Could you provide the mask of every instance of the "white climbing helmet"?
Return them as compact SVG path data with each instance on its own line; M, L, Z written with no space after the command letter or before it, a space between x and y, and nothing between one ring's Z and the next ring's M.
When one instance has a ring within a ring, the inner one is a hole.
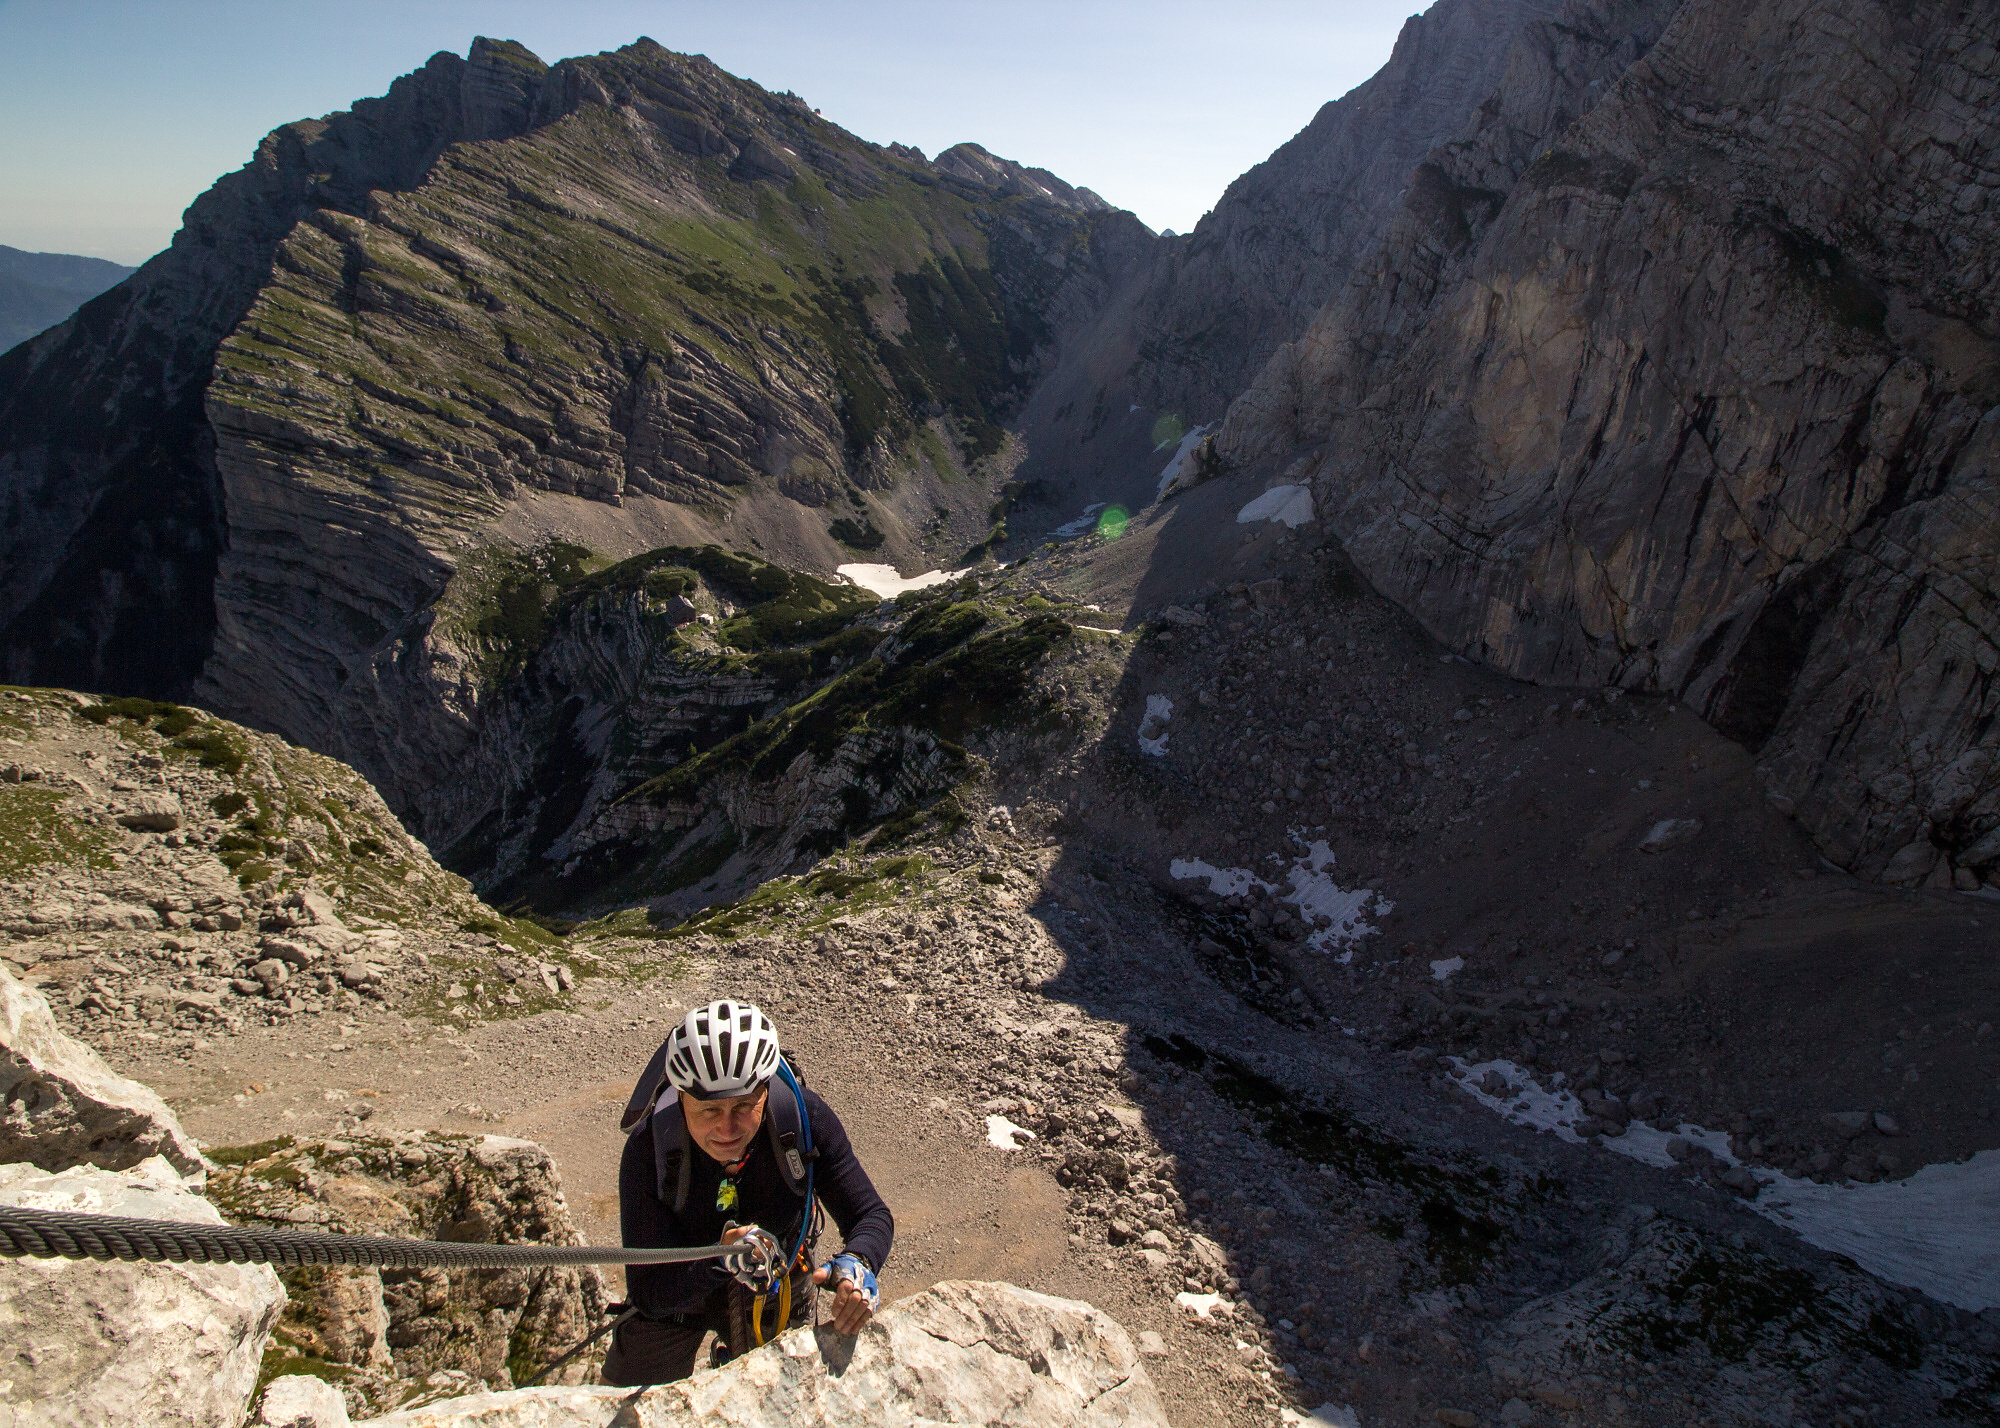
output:
M699 1100L715 1100L749 1095L767 1082L777 1069L781 1053L774 1025L755 1005L723 999L691 1011L669 1037L665 1071L673 1087Z

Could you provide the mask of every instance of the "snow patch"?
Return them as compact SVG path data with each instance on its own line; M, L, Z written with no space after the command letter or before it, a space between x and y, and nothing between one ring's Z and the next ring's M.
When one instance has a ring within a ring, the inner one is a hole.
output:
M1292 1425L1312 1425L1316 1428L1362 1428L1357 1411L1350 1405L1339 1405L1328 1402L1321 1405L1309 1415L1303 1415L1288 1407L1280 1409L1280 1422L1288 1428Z
M1306 849L1287 872L1289 891L1278 898L1299 907L1302 918L1310 925L1322 914L1329 918L1329 925L1310 932L1305 945L1325 954L1340 948L1339 962L1352 962L1355 942L1380 932L1367 918L1392 912L1395 904L1370 889L1347 890L1337 886L1330 873L1335 857L1324 840L1305 844L1293 834ZM1276 893L1279 885L1264 881L1243 868L1217 868L1201 860L1173 859L1169 874L1176 880L1205 878L1211 892L1219 896L1240 896L1254 887Z
M1193 428L1184 434L1158 480L1156 491L1156 500L1163 500L1173 491L1184 472L1188 457L1202 438L1211 429L1207 424Z
M836 567L836 574L885 600L909 591L927 588L956 578L954 573L935 569L909 578L902 578L893 566L874 564L847 564Z
M1221 1294L1214 1293L1200 1294L1183 1291L1176 1294L1174 1302L1194 1313L1197 1317L1205 1319L1218 1312L1230 1312Z
M1238 525L1264 521L1281 522L1294 529L1315 519L1315 508L1310 490L1303 485L1281 485L1269 489L1243 507L1235 517Z
M1820 1184L1811 1179L1755 1170L1761 1193L1743 1206L1786 1227L1817 1248L1848 1257L1877 1278L1912 1288L1971 1312L2000 1306L2000 1150L1985 1150L1960 1163L1926 1165L1901 1182ZM1568 1091L1544 1089L1521 1067L1501 1059L1471 1065L1453 1056L1452 1063L1464 1072L1461 1088L1512 1123L1549 1132L1573 1143L1583 1140L1573 1127L1588 1114ZM1622 1135L1600 1139L1601 1148L1661 1169L1677 1167L1668 1147L1676 1138L1700 1147L1728 1166L1739 1166L1726 1133L1686 1123L1669 1132L1634 1120ZM1479 1084L1492 1071L1507 1083L1504 1092L1490 1093Z
M1429 963L1434 979L1443 982L1448 981L1453 974L1463 969L1464 961L1463 957L1453 957L1449 958L1433 960Z
M1822 1185L1808 1179L1782 1176L1767 1184L1751 1207L1823 1249L1845 1255L1879 1278L1919 1289L1937 1299L1973 1312L2000 1306L2000 1150L1984 1150L1962 1163L1925 1165L1906 1180L1869 1184Z
M1167 754L1168 726L1173 710L1172 700L1163 694L1148 695L1146 713L1138 730L1138 744L1141 752L1157 757L1163 757Z
M1022 1148L1021 1139L1035 1139L1035 1132L1014 1124L1001 1115L991 1114L986 1117L986 1135L988 1144L997 1149L1010 1151Z
M1085 535L1096 527L1098 513L1105 509L1107 503L1096 503L1087 507L1079 518L1053 529L1050 534L1053 538L1066 541Z

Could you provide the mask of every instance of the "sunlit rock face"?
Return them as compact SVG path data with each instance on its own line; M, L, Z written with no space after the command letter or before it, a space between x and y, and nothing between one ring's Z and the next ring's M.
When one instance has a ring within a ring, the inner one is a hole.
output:
M1988 195L1999 180L1967 137L1989 130L1997 76L1991 17L1941 7L1601 3L1523 30L1493 103L1418 169L1383 247L1234 405L1216 448L1238 470L1305 460L1324 514L1371 580L1454 648L1526 679L1555 684L1613 684L1680 695L1759 754L1766 779L1842 866L1901 883L1963 884L2000 859L1985 835L2000 818L2000 774L1994 767L1995 416L2000 352L1981 329L2000 271Z

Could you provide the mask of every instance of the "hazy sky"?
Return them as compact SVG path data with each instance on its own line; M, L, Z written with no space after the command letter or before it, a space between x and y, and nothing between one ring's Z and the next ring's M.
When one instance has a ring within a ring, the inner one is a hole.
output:
M863 139L912 143L931 153L966 139L1092 188L1156 228L1189 229L1235 176L1304 126L1319 106L1362 81L1386 60L1401 22L1422 0L1026 0L946 4L880 0L388 0L0 0L0 242L20 248L90 254L133 264L167 244L186 205L220 175L241 166L270 128L378 94L441 48L463 54L476 34L519 39L548 61L615 48L645 34L672 49L701 53L772 90L792 90Z

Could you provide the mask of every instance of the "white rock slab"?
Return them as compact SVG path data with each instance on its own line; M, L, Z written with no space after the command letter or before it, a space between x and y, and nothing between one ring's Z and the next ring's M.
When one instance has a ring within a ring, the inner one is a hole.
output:
M62 1032L45 998L0 967L0 1163L24 1162L52 1172L83 1164L119 1171L160 1155L184 1175L201 1176L207 1167L196 1144L161 1097L149 1088L115 1073L92 1049Z
M267 1341L287 1298L273 1270L263 1265L197 1265L20 1259L0 1267L0 1343L7 1346L4 1374L0 1374L0 1424L53 1428L235 1428L242 1423ZM51 1173L29 1164L0 1165L0 1204L219 1225L223 1219L164 1159L156 1157L123 1172L78 1168Z
M681 1382L639 1391L599 1387L532 1389L466 1396L372 1420L361 1428L607 1428L785 1428L874 1428L878 1425L954 1424L1015 1428L1167 1428L1164 1408L1124 1328L1094 1307L996 1283L946 1282L883 1310L861 1334L847 1339L828 1330L795 1329L765 1348Z
M350 1428L351 1422L342 1393L326 1380L306 1375L288 1375L274 1379L267 1387L259 1402L259 1428Z

